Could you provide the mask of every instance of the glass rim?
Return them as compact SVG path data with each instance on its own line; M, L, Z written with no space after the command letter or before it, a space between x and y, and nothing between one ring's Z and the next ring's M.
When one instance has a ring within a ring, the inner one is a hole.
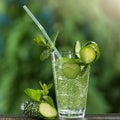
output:
M61 53L76 53L72 50L64 50L62 51L58 51ZM52 51L51 53L55 53L56 55L56 51Z

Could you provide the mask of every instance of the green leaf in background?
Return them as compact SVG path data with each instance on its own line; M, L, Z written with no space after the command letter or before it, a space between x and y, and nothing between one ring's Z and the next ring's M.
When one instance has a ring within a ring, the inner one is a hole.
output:
M45 38L41 35L37 36L34 40L34 42L38 44L40 46L46 47L44 46L46 46L46 42Z
M43 99L49 104L54 107L55 107L53 100L50 96L45 95L44 97L43 95Z
M31 98L31 99L36 101L40 101L41 95L42 94L41 90L37 90L28 88L24 90L25 94Z
M51 53L52 50L50 49L45 49L40 55L40 60L43 61L49 57Z

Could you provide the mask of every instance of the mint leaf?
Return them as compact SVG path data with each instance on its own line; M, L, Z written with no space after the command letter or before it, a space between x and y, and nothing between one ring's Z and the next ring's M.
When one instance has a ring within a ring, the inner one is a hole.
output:
M55 107L53 100L51 97L46 95L47 96L43 96L43 99L49 104L54 107Z
M45 49L40 55L40 60L43 61L49 57L51 53L51 49Z
M41 85L43 86L41 86L43 90L43 95L47 95L49 92L49 90L46 84L45 83Z
M46 42L45 38L41 35L37 36L34 40L34 42L38 44L40 46L41 46L45 47L47 43Z
M37 90L28 88L24 90L25 94L33 100L36 101L40 101L41 95L42 94L41 90Z
M47 87L48 89L48 90L52 88L53 84L51 83L49 83Z
M51 39L54 45L55 45L57 37L58 37L59 33L60 32L58 32L54 33L51 37Z
M48 85L44 83L42 84L40 81L40 85L42 89L43 95L48 95L49 91L49 89L53 86L52 83L48 84Z

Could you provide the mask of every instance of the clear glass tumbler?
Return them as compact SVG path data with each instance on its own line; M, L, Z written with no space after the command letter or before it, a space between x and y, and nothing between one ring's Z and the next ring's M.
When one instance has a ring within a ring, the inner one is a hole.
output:
M57 105L59 116L59 117L68 118L84 118L86 106L87 96L88 87L89 77L90 66L88 65L81 64L80 60L76 58L73 52L69 51L64 51L66 52L61 52L61 58L57 58L55 52L52 52L52 63L54 79L55 88Z

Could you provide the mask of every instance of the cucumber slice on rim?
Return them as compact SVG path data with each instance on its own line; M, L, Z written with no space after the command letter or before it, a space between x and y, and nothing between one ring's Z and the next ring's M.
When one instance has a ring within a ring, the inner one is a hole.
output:
M42 103L40 103L39 107L39 111L41 115L48 118L52 118L57 116L57 110L49 104L44 102Z
M94 49L90 46L86 46L82 47L80 51L80 55L82 60L85 64L89 64L93 62L94 62L94 61L96 58L96 53Z
M80 54L79 54L81 47L80 46L80 42L78 41L76 41L75 46L75 55L79 58L80 58Z
M96 54L96 59L94 60L98 60L100 56L100 50L98 44L93 41L88 42L85 46L89 46L93 48L95 50Z

